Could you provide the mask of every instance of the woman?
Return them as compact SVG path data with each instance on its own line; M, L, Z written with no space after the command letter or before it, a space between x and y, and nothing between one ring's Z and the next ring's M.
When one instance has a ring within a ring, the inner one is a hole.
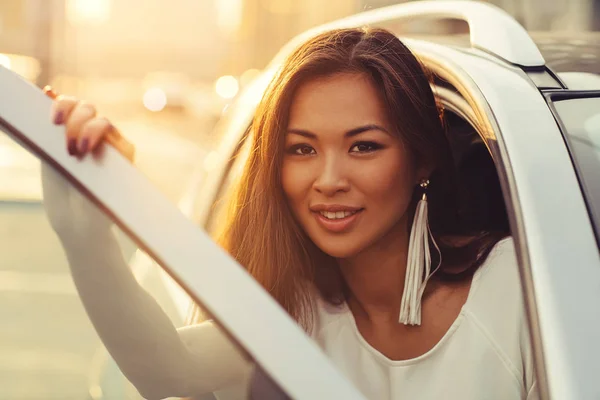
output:
M265 94L253 126L252 151L232 199L231 212L221 237L221 243L310 334L328 355L369 399L455 398L459 399L535 399L537 392L513 246L507 232L469 229L469 209L465 209L447 136L426 74L415 56L391 33L376 29L345 29L324 33L301 46L287 60ZM66 188L45 170L45 193L49 217L64 245L78 290L97 331L124 373L145 397L194 396L217 389L243 375L243 368L232 368L237 356L208 322L176 330L154 301L135 283L106 224L70 224ZM59 98L54 105L54 121L66 125L69 153L80 156L96 151L105 138L115 137L116 130L90 106L71 98ZM90 234L99 244L88 246ZM98 297L111 292L110 299Z

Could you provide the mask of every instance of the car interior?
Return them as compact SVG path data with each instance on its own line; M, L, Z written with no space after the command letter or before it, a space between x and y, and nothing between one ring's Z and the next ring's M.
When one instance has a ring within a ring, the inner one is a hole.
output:
M494 231L509 232L509 225L507 212L497 171L489 150L481 137L471 124L453 112L445 111L445 119L447 134L453 151L459 178L466 194L466 206L469 211L466 215L468 219L467 223L473 231L489 230Z

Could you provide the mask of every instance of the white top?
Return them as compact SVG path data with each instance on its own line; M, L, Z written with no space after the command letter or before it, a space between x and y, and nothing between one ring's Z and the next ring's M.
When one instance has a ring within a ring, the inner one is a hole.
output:
M153 298L139 285L124 259L107 217L61 177L44 163L42 167L44 203L48 217L64 247L75 284L87 312L98 334L123 373L147 399L172 397L199 397L203 394L224 389L218 393L219 400L244 398L245 388L234 388L241 380L246 386L250 367L212 321L177 329ZM391 361L370 346L361 336L348 309L320 304L313 337L334 362L369 399L427 399L496 400L537 399L530 342L527 334L518 272L512 239L500 242L474 276L467 301L455 322L439 343L429 352L413 360Z
M359 333L352 314L347 307L337 307L321 304L315 339L333 361L358 387L370 399L439 399L484 400L538 399L531 348L527 330L519 276L513 242L510 238L498 243L480 269L475 273L467 300L459 315L442 339L429 351L417 358L399 361L391 360L371 346Z

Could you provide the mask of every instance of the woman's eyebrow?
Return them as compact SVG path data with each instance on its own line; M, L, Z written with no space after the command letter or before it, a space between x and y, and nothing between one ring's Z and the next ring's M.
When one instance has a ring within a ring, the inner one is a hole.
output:
M378 130L388 134L390 133L384 128L378 125L373 124L366 125L351 129L344 134L345 137L348 138L352 137L371 130ZM304 137L312 139L316 139L317 135L307 130L291 128L286 131L289 133L296 134Z
M287 132L290 133L295 134L308 138L312 139L316 139L317 137L317 135L309 131L300 129L288 129Z
M378 130L388 134L390 133L384 128L378 125L374 124L369 124L356 128L355 128L345 133L345 137L349 138L370 130Z

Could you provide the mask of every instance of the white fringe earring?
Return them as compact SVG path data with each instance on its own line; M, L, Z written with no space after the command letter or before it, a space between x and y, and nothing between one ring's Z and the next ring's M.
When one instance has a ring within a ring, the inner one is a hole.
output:
M423 196L417 205L411 230L409 242L405 283L402 299L399 318L399 322L408 325L421 325L421 301L427 283L430 278L439 268L441 264L441 254L437 245L430 231L428 220L428 207L426 191L430 183L428 179L424 179L420 182L420 186L423 190ZM429 242L430 238L433 244L440 255L440 259L438 265L432 273L431 270L431 255Z

